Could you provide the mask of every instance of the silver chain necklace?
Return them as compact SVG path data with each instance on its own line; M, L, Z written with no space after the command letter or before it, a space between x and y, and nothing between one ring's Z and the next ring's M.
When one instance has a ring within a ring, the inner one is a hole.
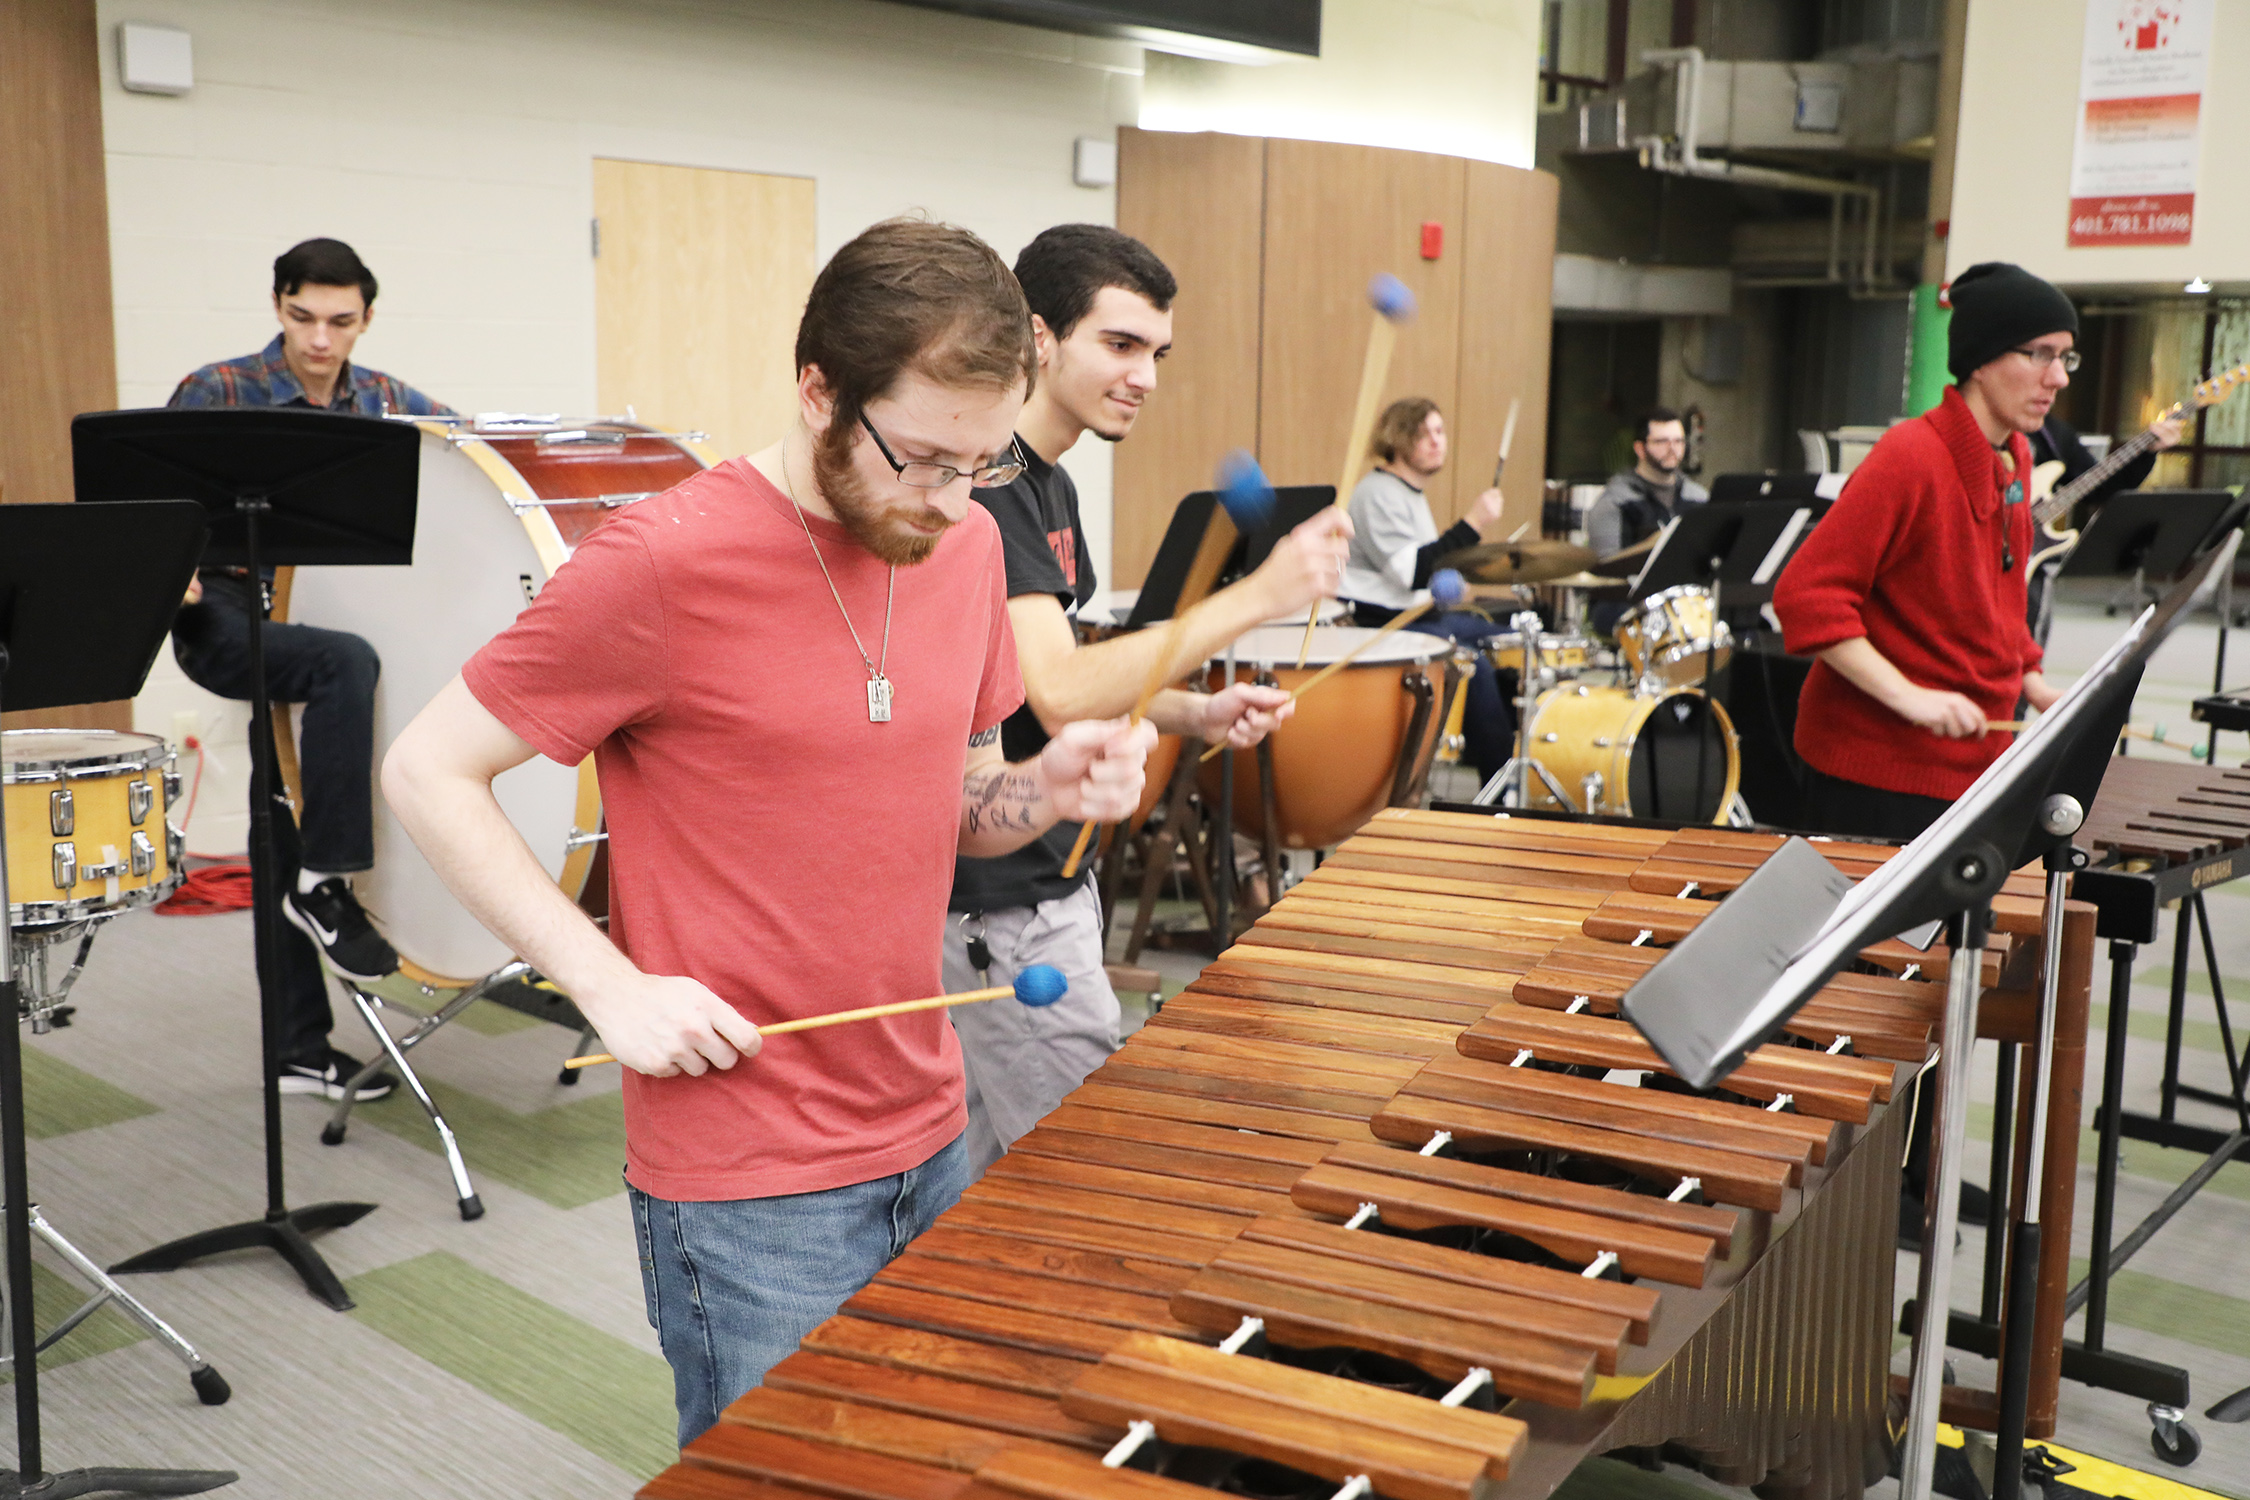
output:
M871 723L886 723L892 720L893 685L886 675L888 642L895 598L896 564L890 566L880 660L869 658L813 536L802 506L795 495L785 443L783 457L783 475L785 488L812 552L868 674L866 687L868 716Z

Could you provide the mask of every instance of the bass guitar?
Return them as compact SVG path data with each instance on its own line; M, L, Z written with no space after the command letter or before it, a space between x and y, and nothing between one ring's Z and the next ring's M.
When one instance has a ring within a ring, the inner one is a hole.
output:
M2065 525L2077 503L2133 461L2156 446L2157 437L2154 426L2113 447L2103 459L2068 484L2055 488L2066 466L2056 459L2035 466L2030 486L2036 548L2029 564L2029 574L2036 574L2041 567L2068 554L2077 544L2080 532ZM2196 411L2225 401L2236 386L2250 381L2250 363L2245 363L2196 385L2189 400L2175 403L2160 416L2159 422L2179 421Z

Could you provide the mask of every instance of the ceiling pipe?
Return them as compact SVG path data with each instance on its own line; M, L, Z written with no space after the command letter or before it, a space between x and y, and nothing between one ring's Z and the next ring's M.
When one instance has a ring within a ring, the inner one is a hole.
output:
M1882 191L1857 182L1701 155L1699 149L1700 112L1705 54L1699 46L1644 50L1642 61L1675 69L1673 135L1649 135L1636 142L1643 167L1668 174L1826 196L1831 200L1829 273L1825 280L1808 284L1847 284L1856 296L1896 290L1881 268ZM1846 276L1843 264L1844 202L1848 199L1858 202L1863 233L1856 277ZM1779 284L1744 278L1743 285ZM1791 279L1785 284L1806 285L1804 280Z

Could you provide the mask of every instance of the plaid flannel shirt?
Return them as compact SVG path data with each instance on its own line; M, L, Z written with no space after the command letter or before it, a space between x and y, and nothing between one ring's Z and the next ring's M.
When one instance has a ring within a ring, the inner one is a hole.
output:
M182 380L167 404L173 407L313 406L312 402L286 364L282 338L278 333L260 353L206 365ZM377 416L394 413L416 416L454 416L458 413L387 374L345 362L326 410Z

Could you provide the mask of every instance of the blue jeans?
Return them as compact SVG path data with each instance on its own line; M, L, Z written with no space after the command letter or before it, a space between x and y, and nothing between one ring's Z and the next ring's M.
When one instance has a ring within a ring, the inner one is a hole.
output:
M723 1409L762 1381L764 1375L955 1202L968 1180L966 1150L958 1137L922 1164L902 1173L820 1192L730 1201L672 1202L629 1188L648 1314L673 1374L682 1447L716 1423Z

